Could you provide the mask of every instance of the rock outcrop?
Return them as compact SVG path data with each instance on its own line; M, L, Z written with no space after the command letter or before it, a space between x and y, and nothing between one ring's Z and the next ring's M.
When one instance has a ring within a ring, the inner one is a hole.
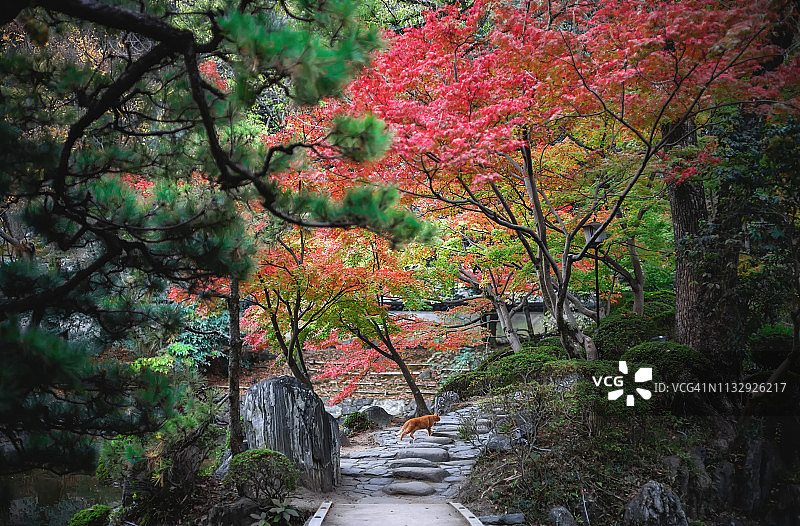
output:
M295 464L300 475L300 484L315 492L331 492L340 480L340 448L338 424L335 419L326 412L322 401L314 392L292 377L282 376L257 383L248 390L243 409L244 428L247 440L251 448L268 448L283 453Z
M651 480L642 487L634 498L626 507L623 518L623 526L688 526L688 522L679 499L673 492L658 482Z

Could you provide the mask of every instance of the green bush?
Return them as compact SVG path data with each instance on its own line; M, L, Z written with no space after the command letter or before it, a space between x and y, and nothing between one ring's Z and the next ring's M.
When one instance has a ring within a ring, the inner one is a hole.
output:
M268 449L251 449L237 455L231 461L229 470L222 482L226 485L231 485L235 486L240 496L245 496L252 499L262 505L270 504L273 499L282 501L297 487L298 475L296 468L282 453Z
M439 393L448 391L452 391L458 394L461 400L481 394L485 394L486 390L486 386L489 376L486 371L471 371L456 374L449 378L442 386L439 390Z
M791 351L792 345L792 332L791 328L780 325L766 325L749 338L748 346L751 358L757 366L767 369L773 369L779 366Z
M106 526L108 523L111 510L109 506L98 504L86 509L81 510L71 517L68 523L68 526Z
M673 307L674 309L675 301L675 292L671 290L657 290L655 291L645 291L644 295L645 301L645 305L649 302L657 302L664 303Z
M658 301L646 301L643 307L643 314L651 319L655 331L659 333L658 336L665 336L668 340L674 336L675 316L675 311L674 304L671 304Z
M484 359L482 361L474 371L484 371L493 363L507 356L514 354L513 350L509 347L503 347L492 352Z
M563 348L545 346L541 347L524 348L520 352L505 357L487 366L487 372L492 388L500 388L517 383L531 381L539 377L545 363L567 357L566 352Z
M346 416L343 422L343 425L356 433L372 429L378 426L363 413L358 412L356 413L352 413Z
M563 349L563 346L559 336L549 336L544 338L543 338L536 342L535 347L557 347Z
M646 342L630 349L622 355L621 359L626 361L650 365L654 368L654 381L673 382L688 382L706 379L710 371L711 365L707 358L690 347L673 342Z
M597 347L601 357L605 360L618 360L628 349L659 335L659 330L651 318L624 311L620 311L601 320L596 342Z

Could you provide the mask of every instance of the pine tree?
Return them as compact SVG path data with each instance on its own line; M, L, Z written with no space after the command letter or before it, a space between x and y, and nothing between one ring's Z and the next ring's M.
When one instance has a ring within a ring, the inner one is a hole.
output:
M176 395L163 377L118 366L89 363L90 343L65 327L71 324L96 331L96 342L105 345L133 328L167 324L175 329L176 313L151 302L170 281L195 282L221 275L240 280L248 274L250 250L236 206L237 199L258 198L266 210L285 221L310 226L355 226L414 235L404 214L394 213L373 216L392 203L358 189L336 204L323 196L287 192L271 176L317 145L294 142L266 146L248 120L251 109L267 94L282 90L295 103L309 105L340 93L341 87L379 45L378 35L355 22L349 0L304 0L277 10L272 2L203 2L47 0L39 2L8 2L1 9L2 37L0 104L0 206L3 217L2 237L9 249L0 266L0 430L5 438L0 472L43 466L57 471L89 466L93 456L88 437L143 433L157 429ZM369 118L340 120L325 138L338 154L362 160L383 150L382 122Z

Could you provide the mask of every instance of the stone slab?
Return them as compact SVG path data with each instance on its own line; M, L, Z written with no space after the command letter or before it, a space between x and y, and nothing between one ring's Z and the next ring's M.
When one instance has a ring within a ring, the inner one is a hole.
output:
M405 458L392 461L389 465L393 468L398 467L435 467L437 464L429 460L421 458Z
M400 495L423 496L427 496L435 493L436 489L430 485L420 481L412 481L410 482L395 482L388 485L383 488L383 492L390 495ZM385 522L379 521L375 524L381 524L385 526Z
M440 482L450 475L446 470L438 467L417 467L409 466L396 468L392 472L392 476L395 478L404 478L429 481L434 482Z
M450 460L450 455L445 449L437 448L407 448L399 450L396 456L397 459L408 458L421 458L436 462L441 462Z

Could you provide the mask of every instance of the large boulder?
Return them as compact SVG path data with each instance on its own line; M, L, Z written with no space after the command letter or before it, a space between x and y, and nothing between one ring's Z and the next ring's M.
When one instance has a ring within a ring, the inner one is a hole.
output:
M645 484L634 498L626 507L623 518L623 526L688 526L688 522L679 499L674 493L660 483L651 480Z
M436 414L443 415L450 413L452 411L453 405L460 401L460 396L455 391L445 391L435 396L433 403L433 409Z
M548 514L548 521L553 526L577 526L577 522L569 510L563 506L558 506L551 509Z
M390 423L392 419L392 415L388 413L385 409L379 406L375 405L367 408L362 411L365 416L378 427L385 427Z
M300 476L300 484L313 491L324 492L332 491L340 481L340 448L338 424L334 418L325 411L322 400L310 389L293 377L282 376L257 383L248 390L243 409L244 428L247 440L251 448L268 448L282 453L296 465Z

